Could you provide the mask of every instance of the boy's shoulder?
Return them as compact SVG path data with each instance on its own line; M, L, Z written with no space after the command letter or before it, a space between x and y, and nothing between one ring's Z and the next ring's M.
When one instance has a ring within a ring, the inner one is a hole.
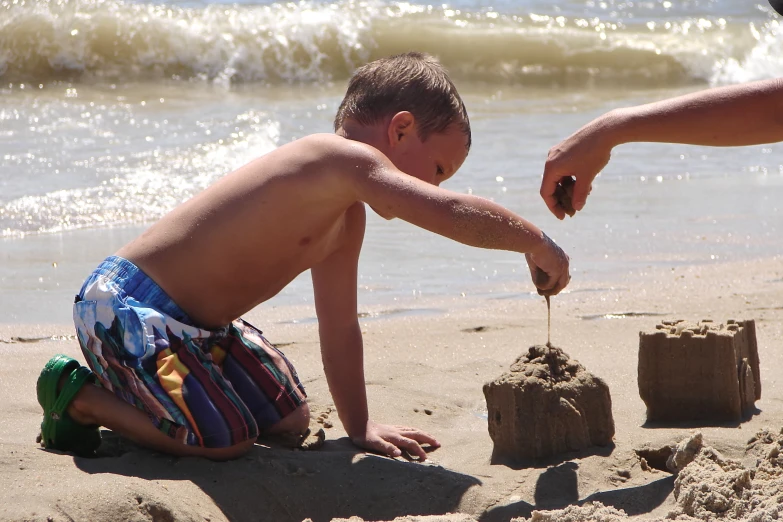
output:
M387 160L382 152L368 144L335 134L323 133L316 133L297 139L286 146L290 153L299 154L303 153L327 160L337 162L356 160L363 160L369 162L375 162Z

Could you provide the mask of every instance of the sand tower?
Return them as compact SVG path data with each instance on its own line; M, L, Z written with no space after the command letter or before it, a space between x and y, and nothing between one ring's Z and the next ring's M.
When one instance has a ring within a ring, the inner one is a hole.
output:
M655 421L738 421L753 411L755 401L761 398L761 388L755 326L754 320L739 321L729 320L725 326L706 320L696 323L678 320L661 322L652 332L640 332L638 371L638 383L640 396L647 406L647 420Z
M611 445L615 430L608 387L601 379L590 374L579 362L570 359L560 348L539 345L532 347L512 364L509 371L490 383L485 384L483 389L488 409L488 429L494 444L492 462L534 460L570 451L580 450L593 446Z

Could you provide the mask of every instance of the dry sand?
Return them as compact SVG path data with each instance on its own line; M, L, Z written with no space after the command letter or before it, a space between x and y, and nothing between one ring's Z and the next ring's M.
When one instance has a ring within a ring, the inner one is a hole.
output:
M655 269L606 282L581 282L577 273L568 292L553 299L552 341L610 385L616 429L614 446L566 454L520 469L490 463L492 444L488 433L482 385L498 376L529 346L546 342L546 308L544 300L524 295L530 289L520 281L518 298L480 300L467 298L445 302L415 302L415 307L444 313L380 314L381 309L363 310L378 315L364 319L367 385L372 415L377 421L418 426L436 436L443 444L425 464L361 453L348 442L331 405L320 362L315 322L290 322L313 316L311 309L261 307L247 316L293 360L308 391L314 415L325 426L326 442L319 451L292 451L270 443L257 445L247 456L228 463L173 458L138 449L112 438L107 444L110 456L88 460L38 448L34 441L42 415L35 397L35 380L46 359L58 352L80 357L71 325L0 325L0 520L175 521L323 521L341 519L373 521L448 522L528 520L634 520L679 517L683 520L734 519L769 521L783 502L779 433L783 425L783 266L777 258L744 263ZM665 319L756 319L763 394L754 416L744 422L714 426L645 424L645 411L636 384L638 333ZM633 449L677 444L700 431L704 446L678 476L642 465ZM748 441L766 427L768 432L748 446Z

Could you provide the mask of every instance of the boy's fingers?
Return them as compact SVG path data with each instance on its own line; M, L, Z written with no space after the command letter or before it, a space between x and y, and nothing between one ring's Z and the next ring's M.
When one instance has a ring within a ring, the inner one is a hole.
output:
M565 271L561 276L555 289L554 295L560 293L569 283L571 279L570 275Z
M410 441L413 443L409 446L405 446L405 449L412 455L416 457L419 461L423 461L427 460L427 454L424 450L419 444L414 441Z
M385 440L381 440L370 444L372 448L380 453L387 455L391 457L397 457L402 454L401 450L394 444Z
M536 286L538 294L542 296L554 295L559 291L558 286L559 279L563 276L557 277L547 273L538 266L535 271L535 276L534 283Z
M440 447L440 443L432 436L424 432L416 430L410 433L406 433L405 436L416 441L417 443L422 444L428 444L434 447Z
M555 280L555 283L550 286L546 288L538 288L538 294L542 296L553 296L559 293L560 289L557 284L557 280Z
M427 454L416 441L400 435L389 441L397 448L405 449L408 453L420 460L426 460Z

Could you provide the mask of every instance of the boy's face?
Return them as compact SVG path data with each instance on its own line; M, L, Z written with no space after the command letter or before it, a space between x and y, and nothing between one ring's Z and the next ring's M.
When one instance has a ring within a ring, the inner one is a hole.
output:
M467 136L454 124L441 133L432 134L424 141L420 140L413 117L410 113L400 113L393 118L389 128L390 146L387 155L399 170L426 182L436 186L450 178L461 167L467 156Z

